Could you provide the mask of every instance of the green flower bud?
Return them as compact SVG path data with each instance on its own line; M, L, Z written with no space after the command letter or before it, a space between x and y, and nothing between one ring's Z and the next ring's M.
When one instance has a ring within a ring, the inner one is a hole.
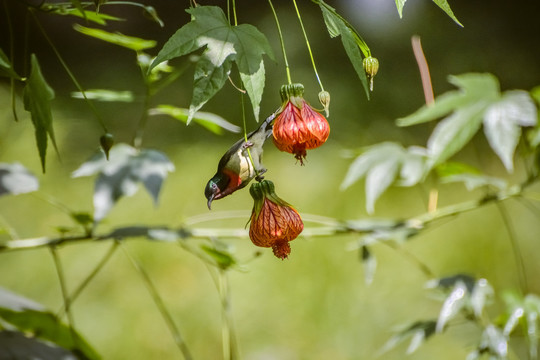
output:
M330 93L326 91L320 91L318 95L320 103L323 105L326 115L326 117L329 117L329 111L330 97Z
M377 74L379 67L379 63L377 59L373 57L370 56L363 59L363 66L369 81L370 81L370 90L373 91L373 79L376 74Z
M113 134L107 133L100 137L100 141L101 147L105 153L107 160L109 160L109 150L111 149L115 142Z

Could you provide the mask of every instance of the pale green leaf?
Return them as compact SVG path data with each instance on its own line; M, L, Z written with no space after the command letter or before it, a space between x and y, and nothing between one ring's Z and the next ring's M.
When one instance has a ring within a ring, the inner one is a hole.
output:
M399 330L398 333L391 337L387 342L378 352L379 356L393 349L400 343L410 337L411 341L407 350L407 354L410 354L417 350L419 346L425 342L429 338L435 334L435 330L436 322L432 320L425 321L417 321L410 325Z
M466 306L468 291L466 284L460 281L458 281L449 294L444 302L439 315L436 326L436 332L441 333L444 329L445 325L452 319Z
M515 308L514 308L507 319L503 329L503 334L508 337L519 324L520 322L523 318L525 314L525 310L523 307L519 306Z
M477 188L485 186L492 186L499 190L503 190L508 188L508 183L503 179L480 174L464 173L456 174L448 175L441 177L442 183L448 183L463 182L467 190L471 191Z
M537 124L537 112L533 102L528 93L524 91L510 91L505 93L501 100L489 106L484 115L484 131L491 147L499 157L509 172L513 172L513 156L517 145L521 136L521 126L533 126Z
M394 157L390 157L380 162L371 168L366 176L366 185L365 189L366 193L366 208L368 213L371 214L374 212L374 206L376 201L382 194L393 182L399 169L401 159Z
M223 134L223 129L231 132L238 133L240 132L241 128L229 122L217 114L206 112L199 112L194 113L193 121L204 127L215 134ZM180 108L170 105L159 105L158 107L154 108L149 111L149 115L168 115L187 124L189 109Z
M477 104L457 110L451 115L441 121L436 127L430 137L427 144L429 155L428 166L432 167L445 161L461 149L476 133L479 129L482 123L482 114L487 104L481 102Z
M18 163L9 164L7 163L0 163L0 196L10 194L14 195L36 191L39 187L39 183L36 177L23 166Z
M463 26L456 17L451 9L449 4L448 4L447 0L433 0L434 3L438 6L455 22L462 27L464 27Z
M23 93L24 108L31 113L31 117L35 132L36 141L41 162L43 172L45 172L46 164L46 155L48 138L50 138L55 149L57 149L52 120L52 115L50 102L54 99L54 91L47 83L43 76L36 56L32 53L31 60L31 68L30 75L27 80Z
M168 173L174 171L174 166L164 154L158 151L145 149L138 151L134 148L125 144L119 144L112 147L109 154L109 160L106 159L103 153L99 153L83 164L73 173L72 177L88 176L98 174L93 197L94 203L94 221L98 222L103 219L121 197L126 196L132 196L137 191L139 184L143 184L146 189L153 199L155 204L157 204L161 187Z
M396 122L398 126L409 126L435 120L452 112L468 106L472 106L481 101L485 101L490 102L498 99L500 95L499 85L497 80L492 74L484 74L470 73L457 76L449 76L449 82L459 88L459 91L451 91L437 97L434 103L429 105L424 106L412 114L406 117L398 119Z
M423 177L425 172L426 150L420 148L412 147L406 150L398 144L390 142L385 142L371 147L355 159L349 168L344 180L341 185L342 191L365 176L366 208L369 213L374 212L374 205L376 201L385 190L394 182L398 185L403 186L412 186L418 183Z
M143 50L155 47L157 41L151 40L147 40L136 37L129 36L118 33L113 33L98 29L85 27L78 24L74 24L73 28L77 31L88 36L92 37L117 45L130 49L137 51Z
M402 11L405 4L406 0L395 0L398 13L400 18L402 18Z
M485 305L492 300L494 295L494 291L492 287L486 279L481 278L477 280L473 289L470 295L470 305L472 309L474 314L477 318L481 318Z

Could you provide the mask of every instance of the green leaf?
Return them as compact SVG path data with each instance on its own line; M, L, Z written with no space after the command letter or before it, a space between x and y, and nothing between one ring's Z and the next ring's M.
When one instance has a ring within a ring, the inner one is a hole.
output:
M478 175L482 175L481 171L475 167L464 163L456 162L449 161L441 164L436 167L437 175L442 178L446 177L450 177L456 175L467 174Z
M153 6L151 6L147 5L143 7L144 9L145 15L151 19L152 21L156 22L159 26L163 28L164 27L164 23L157 13L157 12Z
M464 27L463 26L455 16L448 3L447 0L433 0L434 3L438 6L455 22L462 27Z
M59 321L55 315L47 311L39 304L11 292L0 287L0 318L5 322L9 323L21 332L53 343L65 349L74 350L81 353L85 359L99 359L99 356L81 336L74 330Z
M361 50L366 51L365 49L361 49L361 46L366 44L360 38L356 38L355 34L348 24L344 22L342 18L338 16L334 9L322 1L320 1L319 5L322 12L325 23L331 37L335 37L341 34L341 40L346 53L364 88L367 97L369 100L370 96L368 82L363 65L362 53ZM367 51L369 53L369 49L366 45Z
M398 13L400 18L402 18L402 11L405 4L406 0L395 0Z
M98 101L109 102L132 102L135 100L132 92L128 90L124 91L118 91L103 89L89 89L84 91L84 95L86 95L86 98ZM80 99L84 99L83 93L79 92L72 92L71 95L73 98Z
M155 47L157 41L151 40L146 40L136 37L129 36L118 33L112 33L99 29L85 27L78 24L73 25L74 30L86 35L114 44L131 49L137 51L143 50Z
M7 194L10 194L14 195L31 192L38 190L39 186L37 178L25 168L25 167L18 163L9 164L7 163L0 163L0 196Z
M93 11L83 10L85 9L72 8L64 4L49 4L51 3L43 5L43 10L49 13L58 15L67 16L73 16L83 18L87 21L90 21L102 25L106 25L108 21L121 21L125 19L119 18L114 16Z
M5 54L1 48L0 49L0 76L5 76L20 80L22 79L15 71L9 59Z
M513 156L521 135L521 126L533 126L537 124L537 111L532 99L526 91L507 91L501 100L489 106L484 115L484 131L490 145L501 160L506 168L509 172L513 172Z
M360 179L365 177L366 207L368 213L374 213L374 203L388 187L395 182L397 185L406 186L413 186L418 183L422 179L425 172L425 150L417 147L412 147L408 149L404 149L401 145L389 142L385 142L371 147L356 158L350 166L344 180L341 185L341 190L345 189Z
M246 24L231 26L221 8L213 6L199 6L186 11L192 15L191 22L183 26L174 34L170 38L160 51L150 67L149 71L161 62L188 54L201 48L205 49L196 66L193 97L191 103L188 124L197 110L201 108L224 84L229 74L232 60L236 63L245 87L252 104L255 117L258 121L259 113L259 106L264 86L264 70L262 55L266 54L273 59L273 54L266 37L253 26Z
M206 112L199 112L194 113L193 121L197 123L212 132L219 135L223 133L223 129L234 133L240 133L241 128L229 122L217 114ZM189 110L183 108L179 108L171 105L158 105L158 107L149 110L149 115L168 115L187 124L189 114Z
M153 199L155 204L157 203L162 184L168 173L174 171L174 166L164 154L158 151L145 149L138 151L134 148L125 144L119 144L112 147L107 161L103 153L98 153L72 173L72 177L80 177L98 174L95 186L93 201L94 201L94 221L98 222L103 219L121 197L134 195L138 188L139 183L142 183Z
M33 337L29 337L28 335L21 332L8 330L2 330L0 333L0 359L28 359L51 360L56 360L60 359L65 360L76 360L80 358L70 351L57 346L48 341L43 340Z
M217 67L209 58L202 56L196 65L194 74L193 95L188 114L187 124L189 124L197 111L223 87L228 78L232 64L230 60L226 60Z
M23 93L24 108L31 113L31 117L35 130L35 135L43 172L45 172L46 156L48 137L50 138L56 151L57 149L52 121L52 115L50 101L54 99L54 90L48 85L43 76L36 56L32 53L31 60L31 68L30 75L27 80Z
M202 245L201 248L207 255L209 255L219 268L225 270L237 264L236 259L229 253L225 251L214 248L206 245Z
M78 10L81 16L86 19L86 15L82 5L80 1L81 0L70 0L71 3L74 8Z

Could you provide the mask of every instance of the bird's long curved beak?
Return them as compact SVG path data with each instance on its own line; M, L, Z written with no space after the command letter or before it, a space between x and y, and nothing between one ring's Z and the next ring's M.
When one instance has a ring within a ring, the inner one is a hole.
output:
M215 193L213 194L208 198L207 205L210 211L211 209L211 204L215 196Z

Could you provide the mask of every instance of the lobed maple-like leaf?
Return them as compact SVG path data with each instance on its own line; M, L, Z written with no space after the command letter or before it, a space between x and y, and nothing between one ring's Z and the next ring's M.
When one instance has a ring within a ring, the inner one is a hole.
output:
M157 204L162 184L168 173L174 171L174 166L164 154L158 151L145 149L140 151L126 144L117 144L110 151L108 161L103 153L98 153L72 173L72 177L80 177L98 174L96 181L93 199L94 205L94 221L98 222L104 218L121 197L134 195L141 182Z
M341 185L341 189L343 190L362 178L365 178L366 208L369 214L374 213L374 205L376 201L389 186L393 184L404 186L413 186L419 182L423 177L425 173L425 149L415 147L411 147L405 150L401 145L391 142L385 142L370 147L353 161Z
M513 155L521 137L521 127L527 127L534 126L538 123L536 106L528 92L515 90L501 93L497 79L492 74L481 74L472 73L456 76L450 76L449 81L460 89L448 92L436 98L433 104L424 106L411 115L397 120L398 126L408 126L435 120L445 116L437 125L430 136L427 146L429 159L428 166L432 168L446 161L460 150L469 142L482 126L487 139L491 147L503 163L508 172L513 172Z
M204 52L197 62L194 77L194 88L187 123L189 124L196 112L222 88L230 73L232 62L236 63L242 82L251 101L255 118L258 120L262 95L265 79L265 73L262 55L266 54L273 59L273 52L265 36L254 26L247 24L231 26L221 8L214 6L200 6L186 10L192 17L190 22L182 27L169 38L150 66L148 72L162 62L191 53L204 47Z

